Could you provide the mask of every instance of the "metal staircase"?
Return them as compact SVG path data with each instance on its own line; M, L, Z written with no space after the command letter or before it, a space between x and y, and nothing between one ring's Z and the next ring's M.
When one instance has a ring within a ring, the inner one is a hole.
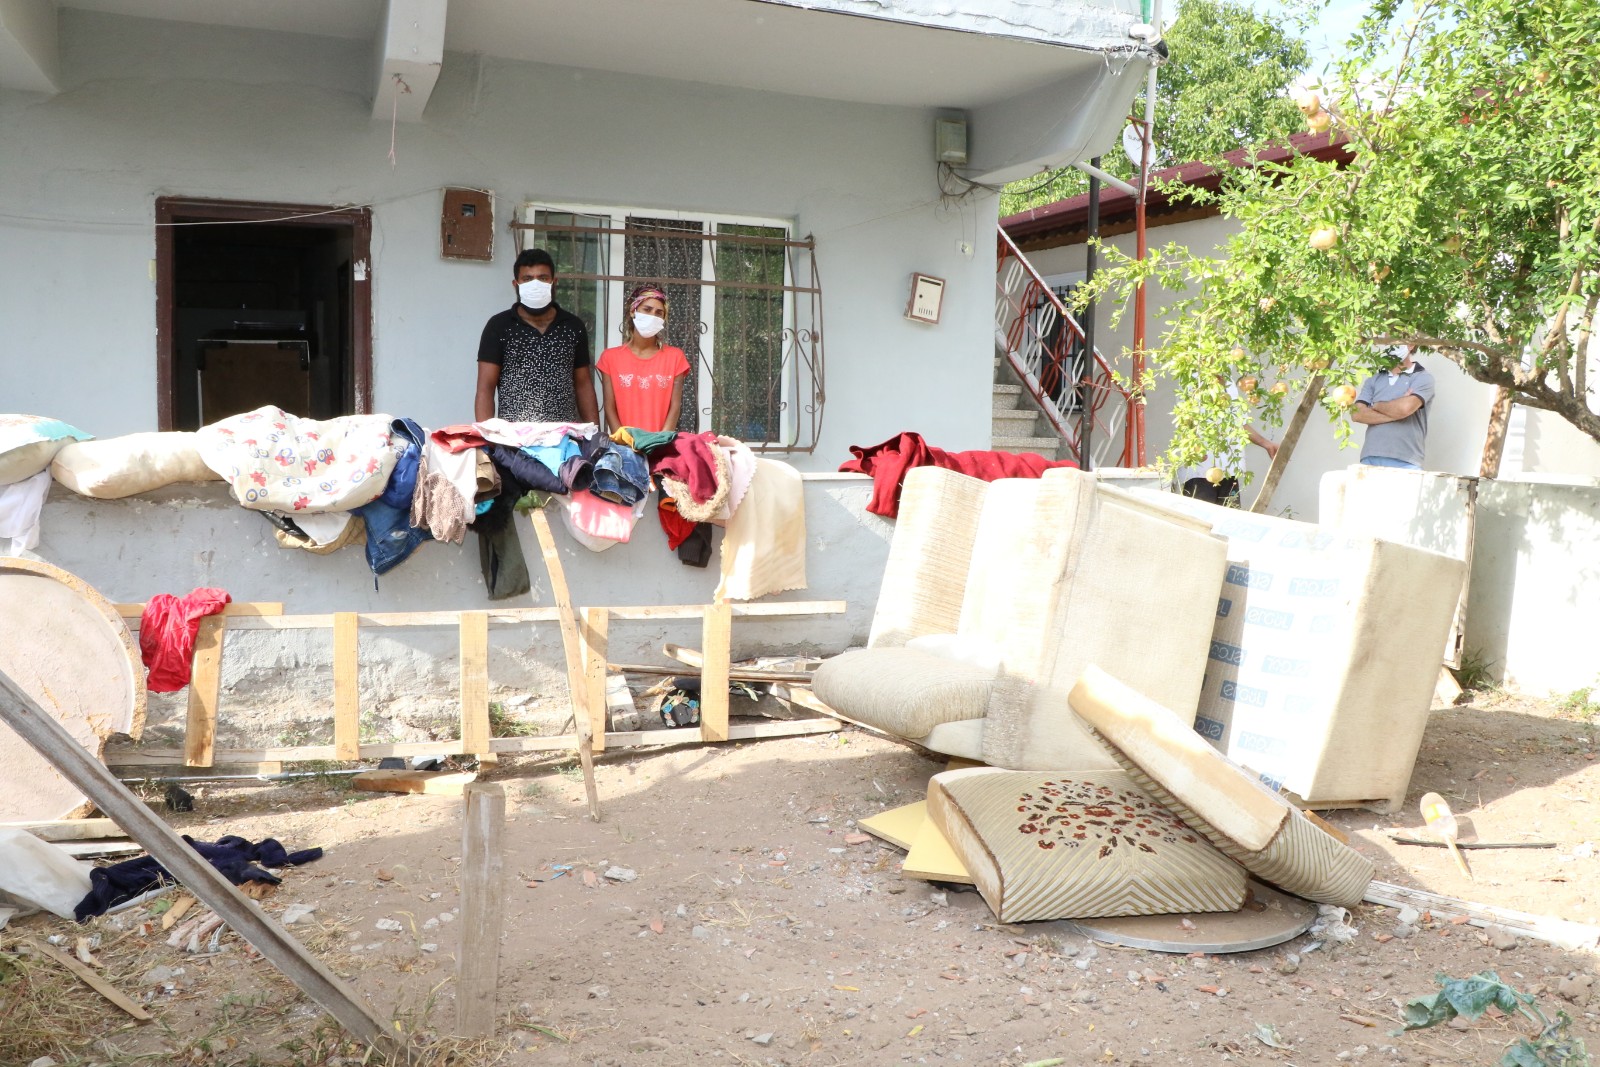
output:
M993 403L991 448L996 451L1037 453L1052 459L1079 459L1081 432L1088 426L1090 468L1133 466L1134 447L1129 416L1134 401L1097 350L1088 354L1082 327L1003 230L998 235Z

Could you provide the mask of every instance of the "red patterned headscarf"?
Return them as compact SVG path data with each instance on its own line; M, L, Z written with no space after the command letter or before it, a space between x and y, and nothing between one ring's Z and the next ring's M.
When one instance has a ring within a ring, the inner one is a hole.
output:
M654 298L662 302L664 310L668 307L668 297L664 290L655 286L641 285L632 290L627 299L627 311L630 316L637 311L640 305L647 299Z

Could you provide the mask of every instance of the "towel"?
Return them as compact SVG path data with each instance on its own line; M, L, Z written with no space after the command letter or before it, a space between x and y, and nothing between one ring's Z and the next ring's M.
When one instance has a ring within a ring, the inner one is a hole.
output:
M754 475L743 501L728 523L722 549L722 579L715 595L718 600L751 600L777 592L806 588L805 559L807 545L803 485L799 471L785 463L757 457Z

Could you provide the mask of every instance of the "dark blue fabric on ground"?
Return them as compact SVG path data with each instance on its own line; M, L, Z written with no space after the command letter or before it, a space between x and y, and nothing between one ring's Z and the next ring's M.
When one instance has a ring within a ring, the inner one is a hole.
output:
M182 839L236 886L250 880L278 884L282 880L261 868L303 865L321 858L324 850L316 847L290 853L276 839L268 838L256 844L237 836L226 836L213 843L196 841L186 835ZM76 920L81 923L141 894L176 880L152 856L144 856L90 871L91 891L75 908Z

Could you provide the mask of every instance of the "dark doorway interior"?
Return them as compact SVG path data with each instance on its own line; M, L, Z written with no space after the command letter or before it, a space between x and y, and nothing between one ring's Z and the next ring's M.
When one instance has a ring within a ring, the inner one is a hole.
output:
M159 205L167 219L158 229L158 316L161 339L160 410L164 429L188 430L271 403L297 415L319 419L370 410L370 331L366 212L321 214L287 205L232 205L215 202L162 201Z

